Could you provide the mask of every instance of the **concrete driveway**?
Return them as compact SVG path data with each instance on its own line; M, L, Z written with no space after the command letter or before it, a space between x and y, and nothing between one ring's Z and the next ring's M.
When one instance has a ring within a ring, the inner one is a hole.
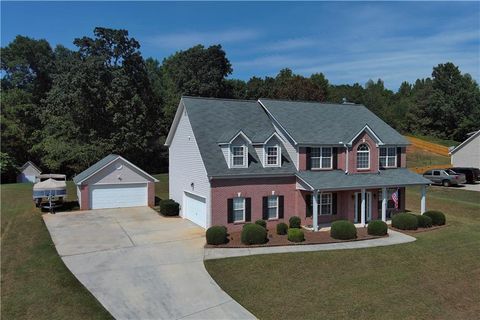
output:
M47 214L43 217L58 252L67 266L82 283L106 308L116 319L250 319L255 317L229 296L217 285L204 268L204 230L189 221L178 218L163 218L150 208L139 207L133 208L93 210L69 213Z

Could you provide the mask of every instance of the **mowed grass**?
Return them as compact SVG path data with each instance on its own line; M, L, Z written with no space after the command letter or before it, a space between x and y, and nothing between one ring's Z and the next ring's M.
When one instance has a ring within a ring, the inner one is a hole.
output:
M435 165L445 165L447 166L451 164L450 157L440 155L426 151L413 147L411 147L407 152L407 167L411 168L420 167L425 167Z
M70 272L63 263L56 251L47 229L42 219L40 210L34 207L32 199L32 184L7 184L1 186L1 319L111 319L112 317L103 307ZM168 176L164 174L154 176L161 181L156 184L156 195L162 199L168 198ZM72 181L67 182L69 200L76 200L76 191ZM69 205L69 210L79 209L77 204L72 201Z
M366 249L329 251L310 253L276 254L205 261L206 268L221 287L236 300L261 319L477 319L480 312L480 193L439 187L429 187L427 208L441 210L446 213L448 226L434 231L416 234L417 241L407 244ZM418 213L420 205L419 188L407 188L407 208Z

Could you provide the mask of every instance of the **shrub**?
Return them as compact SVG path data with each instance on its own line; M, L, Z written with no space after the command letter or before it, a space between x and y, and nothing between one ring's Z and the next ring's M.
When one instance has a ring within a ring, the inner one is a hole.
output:
M161 200L159 204L160 206L160 211L163 215L168 216L175 216L179 215L179 204L173 200L172 199L169 199L165 200Z
M288 225L286 223L280 222L282 223L278 223L276 227L276 231L278 235L283 235L287 234L288 229Z
M386 235L388 230L388 226L387 225L384 221L380 220L373 220L368 223L367 231L369 235L382 236Z
M292 228L288 229L288 240L292 242L301 242L305 240L303 230L298 228Z
M416 230L418 227L418 220L416 216L412 214L408 213L399 213L392 216L392 226L399 229L404 230Z
M435 225L445 225L446 221L446 217L445 217L444 213L443 213L439 211L435 211L431 210L432 211L426 211L423 215L430 217L432 220L432 224Z
M296 216L291 216L289 220L289 227L292 228L300 228L301 224L301 220L300 217Z
M433 227L432 226L432 218L426 215L416 215L418 222L418 227L427 228Z
M330 235L332 238L344 240L355 239L357 236L357 231L355 226L352 222L345 220L340 220L333 222L331 226Z
M245 224L242 230L241 237L241 242L247 245L256 244L262 244L266 242L267 240L267 232L265 228L257 224L248 223L246 224Z
M226 243L227 241L227 228L223 226L213 226L209 228L208 228L206 232L206 236L207 244L213 245L217 245Z
M259 219L255 221L255 224L259 225L266 229L267 224L265 220Z

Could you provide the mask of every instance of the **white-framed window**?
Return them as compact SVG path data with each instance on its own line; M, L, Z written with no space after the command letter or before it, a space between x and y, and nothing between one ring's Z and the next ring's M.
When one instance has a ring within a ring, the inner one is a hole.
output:
M246 163L246 150L245 146L232 146L231 149L231 166L234 167L245 167Z
M332 193L322 193L318 194L318 211L319 215L332 215L333 204L333 200ZM312 207L313 205L313 198L312 200Z
M366 144L362 144L358 146L357 151L357 169L369 169L370 167L370 153L369 146Z
M332 169L333 156L332 149L331 147L314 147L316 148L311 148L310 158L311 164L311 168L314 169Z
M241 197L236 197L238 198L233 198L233 221L236 222L244 222L245 220L245 198Z
M278 219L278 213L279 209L278 200L279 199L278 196L274 195L268 197L268 219Z
M380 167L386 168L391 167L396 167L397 165L397 148L395 147L381 147L379 151L380 155L379 156L379 163Z
M265 152L266 157L265 160L266 166L278 166L280 163L280 159L281 153L280 155L280 150L279 146L267 146Z

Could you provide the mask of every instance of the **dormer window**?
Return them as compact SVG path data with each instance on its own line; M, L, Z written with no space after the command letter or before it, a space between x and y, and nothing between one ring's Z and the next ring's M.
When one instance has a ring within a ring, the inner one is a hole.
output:
M357 169L369 169L370 167L370 153L369 146L366 144L362 144L358 146L357 151Z
M232 146L231 149L231 166L234 167L245 167L246 165L246 147L244 146Z
M267 146L266 149L266 166L279 166L280 162L280 158L281 154L279 146Z

